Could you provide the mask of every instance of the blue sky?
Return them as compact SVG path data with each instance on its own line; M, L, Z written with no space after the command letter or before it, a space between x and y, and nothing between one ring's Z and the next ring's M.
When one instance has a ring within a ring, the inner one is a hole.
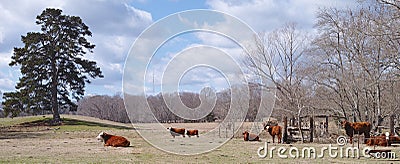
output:
M122 80L125 61L131 46L143 30L164 17L174 13L192 9L211 9L227 13L240 19L251 27L255 32L266 32L276 29L289 22L296 22L301 29L312 32L312 27L315 22L315 14L320 7L337 7L342 8L354 6L355 1L341 0L255 0L243 2L238 0L229 1L219 0L197 0L193 1L183 0L126 0L122 1L92 0L81 1L77 0L16 0L12 1L0 1L0 92L13 91L20 74L17 67L12 68L7 65L11 60L13 47L22 47L20 36L32 31L38 31L39 27L35 23L35 17L48 7L63 9L64 14L80 16L94 34L89 40L97 46L92 54L88 54L86 58L96 61L103 71L105 78L93 80L86 88L86 95L104 94L113 95L118 92L122 92ZM160 48L148 68L155 72L154 83L158 89L162 83L161 78L163 70L170 59L186 48L205 44L218 47L225 52L234 56L240 53L240 49L232 42L221 36L203 32L180 35L170 40ZM191 90L199 92L202 87L209 86L218 90L229 87L224 76L217 71L206 67L196 67L186 72L181 78L179 90ZM152 92L153 78L153 73L149 73L146 77L146 92Z

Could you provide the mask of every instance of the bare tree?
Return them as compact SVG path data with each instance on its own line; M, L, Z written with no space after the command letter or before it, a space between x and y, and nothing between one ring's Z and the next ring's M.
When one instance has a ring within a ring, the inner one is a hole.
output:
M126 112L123 100L119 95L111 96L107 96L103 95L105 96L92 96L83 98L82 100L78 102L78 109L77 114L94 117L118 122L122 122L126 123L130 122L130 121Z
M276 88L271 88L277 90L277 108L290 114L295 115L300 118L303 110L308 108L307 104L309 100L308 92L304 85L306 82L305 77L301 73L303 65L302 57L306 53L308 44L308 38L306 34L298 30L297 29L295 23L288 23L283 27L268 34L262 34L260 38L255 38L255 48L250 48L252 51L248 54L247 63L252 72L272 82ZM303 140L304 140L301 127L299 127ZM267 89L270 86L264 85Z
M328 89L335 95L332 100L341 110L345 117L352 117L354 121L363 120L372 121L375 127L379 126L387 116L391 115L392 111L396 111L396 107L386 100L393 98L393 90L389 90L390 86L395 86L399 78L394 75L398 72L399 46L399 39L395 37L398 33L398 21L393 22L394 15L393 10L389 9L383 5L376 3L371 6L354 9L339 10L334 8L328 9L322 9L318 14L318 22L316 25L319 33L314 42L314 69L315 67L314 81L315 83Z

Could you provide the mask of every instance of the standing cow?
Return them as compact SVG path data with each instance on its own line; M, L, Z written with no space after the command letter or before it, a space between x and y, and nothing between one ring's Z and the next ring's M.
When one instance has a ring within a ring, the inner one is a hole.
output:
M358 134L359 135L364 134L364 142L365 144L370 137L371 125L369 122L356 122L352 123L347 121L348 120L345 120L341 122L343 128L345 128L346 133L350 138L350 144L354 143L353 142L353 138L354 134Z
M273 142L274 144L275 136L279 137L278 138L278 143L281 143L282 142L281 138L282 140L282 127L278 125L278 123L274 121L268 121L268 122L264 124L264 130L267 130L270 135L272 136Z
M183 135L181 136L185 137L185 128L177 128L169 127L166 129L168 129L173 137L174 139L175 137L176 136Z
M193 129L195 130L186 130L186 135L190 137L192 136L196 136L199 137L199 134L197 129Z

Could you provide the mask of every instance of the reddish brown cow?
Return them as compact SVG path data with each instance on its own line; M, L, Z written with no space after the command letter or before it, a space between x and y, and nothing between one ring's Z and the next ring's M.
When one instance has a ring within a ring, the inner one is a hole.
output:
M184 138L185 136L185 129L183 128L177 128L170 127L166 128L168 129L173 137L174 139L176 135L177 136L182 135Z
M130 146L130 142L125 138L121 136L117 136L105 133L106 132L101 132L97 137L98 140L104 141L104 146L122 147L126 147Z
M398 136L393 135L395 134L391 134L389 137L389 145L391 145L393 143L400 143L400 137Z
M366 145L371 146L377 145L378 146L388 146L388 141L387 143L386 136L383 134L379 136L373 136L366 141Z
M368 122L356 122L352 123L347 121L348 120L343 120L341 124L342 124L343 128L345 128L346 133L350 138L350 144L352 144L354 134L364 134L364 143L366 143L368 139L369 137L370 139L371 124Z
M278 143L281 143L282 133L282 127L278 125L272 126L266 125L264 128L264 130L267 130L272 137L273 141L274 144L274 141L276 135L278 138Z
M195 136L199 137L198 132L198 130L196 129L192 130L187 130L186 133L189 137L197 135Z
M382 146L389 146L393 143L397 143L400 142L400 137L398 136L393 135L395 134L390 134L389 136L389 140L387 140L387 138L385 134L382 134L382 135L374 137L371 137L371 138L367 140L366 144L369 146L375 146L373 145Z
M244 131L246 132L243 132L244 137L244 141L262 141L260 140L258 135L249 133L250 132Z

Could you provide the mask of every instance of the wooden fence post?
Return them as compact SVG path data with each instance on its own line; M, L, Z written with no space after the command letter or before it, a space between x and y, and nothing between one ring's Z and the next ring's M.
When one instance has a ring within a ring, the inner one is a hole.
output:
M288 143L287 138L288 138L287 135L287 122L288 124L287 120L287 116L284 116L284 121L283 119L284 124L283 131L282 141L280 142L284 143Z
M389 124L390 128L390 132L391 134L395 134L394 127L394 122L395 116L393 113L390 117L390 124L389 122L390 126Z
M310 134L310 142L313 142L313 138L314 128L314 123L313 118L314 117L310 116L310 128L309 126L310 130L309 128Z
M329 134L328 127L329 129L329 116L326 116L325 119L325 126L324 124L325 128L324 126L326 133L327 134Z

